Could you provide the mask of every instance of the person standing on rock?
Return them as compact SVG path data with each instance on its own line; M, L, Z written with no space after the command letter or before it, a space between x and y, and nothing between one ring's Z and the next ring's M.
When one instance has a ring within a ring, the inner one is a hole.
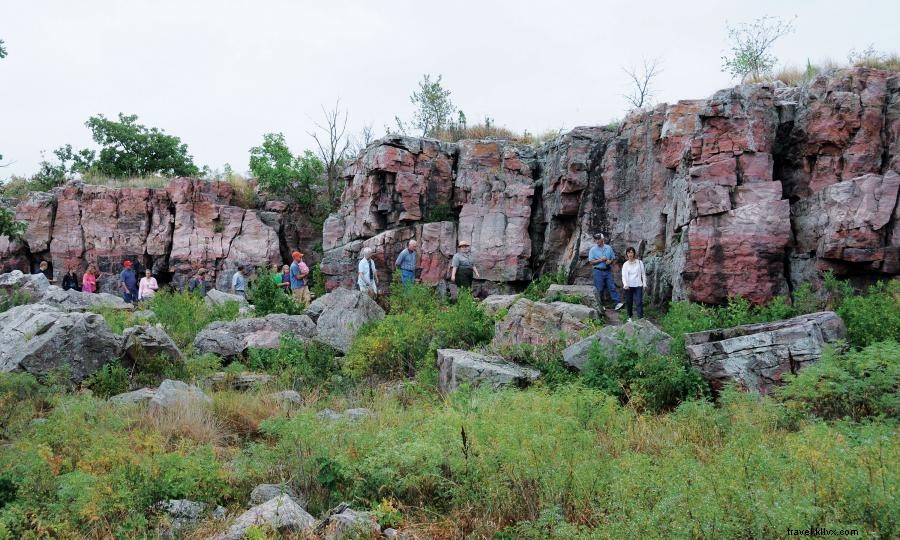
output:
M463 240L458 243L458 250L451 260L451 281L456 284L457 288L472 288L473 278L480 279L479 273L473 262L470 252L471 246L469 241Z
M608 289L611 298L615 304L614 310L620 310L624 305L621 301L614 282L612 272L612 263L615 259L615 254L611 246L605 244L605 236L601 233L595 233L594 237L596 244L591 247L588 255L589 263L593 268L593 281L595 288L595 297L599 308L603 309L603 295L604 289Z
M247 285L247 280L242 266L238 266L232 277L231 288L230 293L238 295L244 298Z
M628 320L631 321L633 314L633 303L636 303L637 317L639 319L643 318L643 295L646 290L647 284L647 280L643 262L636 257L636 250L632 247L628 247L626 251L626 261L622 266L622 279Z
M207 285L205 277L206 272L206 268L200 268L194 276L188 281L188 292L193 293L198 293L201 297L205 297L207 290Z
M82 292L89 293L96 293L97 291L96 279L98 274L97 269L93 264L90 264L82 277Z
M138 295L138 301L145 301L152 298L159 287L156 279L152 274L151 270L149 268L145 270L145 276L140 281Z
M310 271L308 266L302 260L304 254L295 250L292 254L293 261L290 267L290 284L292 295L294 299L307 305L311 302L310 293L306 283L308 275Z
M123 269L120 275L120 282L119 287L124 299L125 303L135 303L138 299L138 284L136 275L133 269L133 263L129 260L125 260L123 263Z
M411 285L415 283L416 267L417 254L416 256L417 244L416 240L410 240L406 248L400 252L395 262L395 266L401 271L401 282L403 283L404 289L408 289Z
M361 291L364 292L373 298L377 296L377 275L372 257L372 248L366 247L361 252L362 257L358 264L358 278L357 283Z

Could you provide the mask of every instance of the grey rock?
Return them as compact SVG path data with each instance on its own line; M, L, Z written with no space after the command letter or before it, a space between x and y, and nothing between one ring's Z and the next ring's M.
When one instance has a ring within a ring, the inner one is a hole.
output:
M158 508L162 511L166 512L170 517L192 520L197 520L202 516L206 506L204 503L197 502L185 499L173 499L158 503Z
M551 284L547 290L545 295L545 299L549 299L561 294L578 297L580 302L585 305L593 305L595 297L594 293L595 289L590 285L569 285Z
M756 324L685 334L686 350L692 364L715 388L720 389L727 383L736 383L743 388L765 394L770 394L781 381L784 373L795 373L820 359L825 345L846 337L846 328L842 320L834 312L826 311L801 316L776 322Z
M50 285L49 281L42 273L34 274L26 274L18 270L13 270L12 272L0 274L0 290L9 293L16 291L27 294L32 303L39 300Z
M495 336L492 343L495 349L523 345L543 345L563 337L568 346L578 340L580 332L586 328L589 320L597 317L596 311L586 306L561 302L545 303L531 301L525 298L520 298L513 304L505 318L495 324Z
M109 402L120 403L149 403L152 398L156 395L156 390L149 388L142 388L137 390L116 395L109 398Z
M331 510L328 515L319 526L317 531L324 540L340 540L355 534L366 537L381 535L381 528L370 513L351 509L347 503L342 503L337 507Z
M487 297L481 302L481 306L487 314L492 315L503 309L507 309L520 297L517 295L494 294Z
M391 528L387 528L382 531L382 536L389 539L394 539L399 538L399 532L395 529Z
M209 378L210 385L215 389L230 389L243 391L267 385L273 380L273 376L262 373L244 372L239 374L223 372L217 372Z
M332 421L340 420L344 418L342 414L335 411L329 408L327 408L318 412L316 416L320 419Z
M149 403L151 408L166 409L195 405L208 405L212 403L212 399L196 386L189 385L181 381L165 379L160 385L155 392Z
M231 322L217 321L204 328L196 337L193 343L194 348L201 353L213 353L226 358L241 356L248 348L275 348L279 346L281 334L285 333L305 341L313 337L316 332L316 327L310 318L304 315L271 314L265 317L239 319Z
M127 365L134 365L145 361L150 358L161 355L174 363L183 363L182 353L176 344L160 325L145 325L126 328L123 334L123 359Z
M256 505L261 504L281 495L285 495L289 497L295 502L302 507L306 506L307 501L301 497L292 489L289 486L277 484L258 484L252 491L250 497L250 505Z
M351 421L359 421L374 415L373 411L369 409L365 408L355 408L351 409L347 409L344 414L347 419Z
M113 334L103 317L93 313L67 313L43 304L27 304L10 309L0 314L0 372L23 371L39 376L60 368L67 369L73 382L78 382L91 375L120 354L122 338Z
M73 289L65 290L54 285L49 285L38 302L55 307L63 311L86 311L94 307L107 307L118 310L133 310L133 305L125 302L121 297L106 293L85 293Z
M444 393L451 392L464 383L474 386L487 385L495 389L507 386L525 387L540 377L540 372L536 370L508 361L499 356L491 356L458 349L438 349L437 354L437 364L439 371L439 389Z
M339 288L313 301L305 312L316 321L316 340L332 347L344 353L348 352L350 345L358 330L361 326L371 321L382 319L385 314L382 308L366 294L356 290Z
M268 525L280 532L308 532L315 526L315 519L287 495L281 495L251 508L236 518L227 531L215 537L219 540L240 540L252 525Z
M204 299L205 303L210 306L223 305L230 301L237 302L241 307L249 305L247 301L243 296L232 294L216 289L210 289L207 293Z
M285 390L278 392L272 393L268 395L269 398L277 402L298 405L303 405L305 402L302 396L297 392L293 390Z
M226 509L219 504L213 511L211 515L213 519L218 520L223 520L226 516Z
M606 353L608 358L614 361L617 357L616 346L622 339L632 339L640 347L653 347L658 354L666 355L671 352L671 337L645 318L636 321L628 322L620 326L607 326L596 333L571 345L563 350L563 359L565 364L572 369L579 371L583 370L589 359L589 352L594 343L599 342L601 347Z

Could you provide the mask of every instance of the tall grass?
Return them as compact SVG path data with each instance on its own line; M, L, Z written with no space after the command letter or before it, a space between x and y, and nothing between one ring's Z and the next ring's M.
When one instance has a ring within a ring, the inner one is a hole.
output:
M203 299L197 295L185 292L160 291L148 302L148 307L154 314L154 319L161 324L169 335L180 347L184 349L189 347L198 333L206 326L212 322L221 320L228 321L236 319L239 314L239 307L236 302L230 301L222 305L208 306Z

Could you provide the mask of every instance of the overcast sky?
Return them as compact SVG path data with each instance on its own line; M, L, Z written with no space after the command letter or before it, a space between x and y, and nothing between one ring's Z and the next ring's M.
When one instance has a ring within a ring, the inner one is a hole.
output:
M699 98L734 83L720 68L726 45L725 23L745 22L766 14L796 19L796 31L779 42L774 51L782 63L801 65L827 57L845 62L848 50L874 44L877 49L900 51L900 2L855 0L775 1L529 1L290 1L164 0L142 1L0 0L0 34L10 54L0 65L0 152L11 165L0 170L0 177L34 173L43 151L71 142L76 148L93 145L84 122L93 114L136 113L143 124L161 128L187 142L197 164L220 168L228 162L239 172L247 169L249 148L259 143L266 132L283 132L295 152L314 145L307 133L321 114L320 106L339 99L348 110L353 131L372 123L379 137L396 114L407 119L413 112L408 98L423 73L441 74L455 104L466 113L470 124L489 116L499 125L532 132L602 123L624 116L627 79L621 68L638 63L642 57L661 58L663 70L656 83L658 101Z

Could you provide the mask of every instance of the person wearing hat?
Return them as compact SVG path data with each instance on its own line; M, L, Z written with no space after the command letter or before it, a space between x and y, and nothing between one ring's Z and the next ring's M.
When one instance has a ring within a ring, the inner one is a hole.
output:
M133 303L137 301L138 297L138 284L136 275L133 269L133 263L129 260L125 260L123 263L123 269L120 274L120 281L119 288L122 293L124 301L127 303Z
M306 305L310 304L311 299L309 290L307 284L307 279L310 269L302 260L304 254L295 250L292 254L293 261L289 270L290 285L293 298L297 301L302 302Z
M611 246L605 244L605 236L601 233L595 233L594 237L596 245L592 246L588 255L589 263L593 268L593 281L595 288L595 297L599 308L603 309L603 291L608 288L611 299L615 302L615 310L621 309L623 305L618 294L612 275L612 263L615 259L615 254Z
M458 244L458 251L454 255L451 261L451 280L459 288L465 287L470 289L472 286L473 278L480 279L479 273L472 260L470 252L471 249L470 242L466 240L461 240Z
M188 291L191 293L196 293L203 297L205 297L207 291L206 272L206 268L200 268L192 278L188 281Z

